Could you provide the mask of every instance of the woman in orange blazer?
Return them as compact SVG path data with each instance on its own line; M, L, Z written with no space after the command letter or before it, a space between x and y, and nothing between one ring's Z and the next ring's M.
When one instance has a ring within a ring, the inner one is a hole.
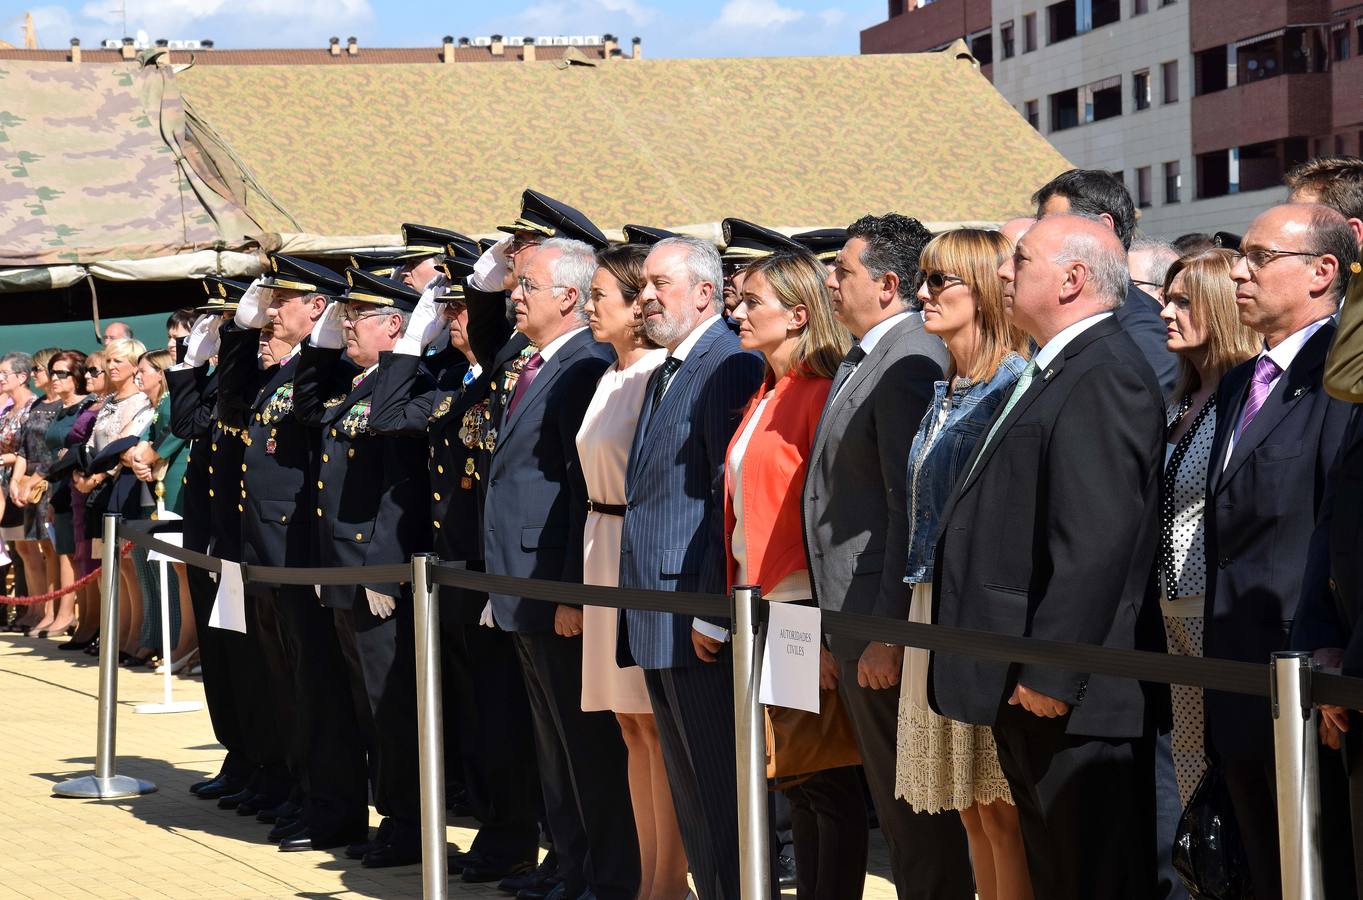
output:
M780 253L757 261L743 271L738 304L732 314L744 349L760 352L767 362L767 378L750 403L730 445L726 461L725 517L730 584L758 584L770 601L813 603L801 521L801 497L809 452L834 375L851 339L834 318L823 265L810 254ZM866 867L867 819L861 783L853 766L816 773L786 790L791 809L798 898L802 900L839 900L862 895ZM822 680L826 688L836 686L831 656L823 650Z

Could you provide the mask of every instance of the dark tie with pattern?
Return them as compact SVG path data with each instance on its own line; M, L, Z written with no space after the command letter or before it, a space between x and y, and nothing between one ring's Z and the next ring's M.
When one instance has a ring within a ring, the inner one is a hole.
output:
M835 374L829 394L830 401L835 397L856 368L865 358L867 354L859 344L854 344L840 364Z
M655 412L673 376L682 365L682 361L676 357L668 356L660 368L658 379L655 384L652 396L650 412Z

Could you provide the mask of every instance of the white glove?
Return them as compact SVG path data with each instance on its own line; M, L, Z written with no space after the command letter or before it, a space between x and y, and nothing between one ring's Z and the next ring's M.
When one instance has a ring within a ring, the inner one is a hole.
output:
M268 321L268 310L270 303L268 288L261 286L265 276L260 276L255 279L239 301L234 317L235 324L244 329L261 329Z
M314 325L310 335L311 344L316 348L338 350L344 347L344 332L343 323L345 315L343 301L333 300L327 305L322 314Z
M381 619L386 619L395 613L396 602L393 597L366 588L365 590L370 611L375 616Z
M478 290L490 292L502 290L506 275L510 268L507 256L513 236L507 235L483 253L473 267L473 273L467 277L468 283Z
M220 328L223 320L220 315L204 314L196 320L186 342L185 363L192 367L197 367L204 364L218 352L220 345Z
M479 625L485 627L492 628L496 628L495 618L492 609L491 601L489 599L486 603L480 615L479 621Z
M443 274L437 274L427 286L410 317L404 334L395 342L394 353L415 356L419 356L436 338L446 327L444 316L446 303L437 302L437 298L444 295L448 282Z

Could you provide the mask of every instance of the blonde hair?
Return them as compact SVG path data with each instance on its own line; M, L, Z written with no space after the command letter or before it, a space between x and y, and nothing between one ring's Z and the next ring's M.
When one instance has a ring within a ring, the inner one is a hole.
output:
M1217 379L1231 368L1255 356L1261 348L1261 337L1240 322L1235 302L1235 285L1229 274L1235 262L1236 253L1226 248L1215 248L1204 252L1182 257L1169 267L1164 283L1165 301L1170 303L1172 283L1179 274L1184 274L1184 291L1189 301L1189 313L1194 326L1205 331L1207 336L1204 367L1209 377ZM1197 369L1186 356L1180 356L1178 381L1174 396L1180 397L1197 390L1201 385Z
M830 293L825 284L828 268L810 253L778 252L750 264L744 270L745 288L754 275L762 276L781 305L788 310L803 305L807 312L807 323L798 340L792 356L792 370L813 377L832 378L851 344L851 334L834 317Z
M164 347L142 353L138 360L138 365L145 362L152 366L159 373L164 373L174 362L174 355ZM154 405L160 401L168 388L163 378L154 396L148 396Z
M953 275L961 279L970 292L976 307L975 323L979 333L973 358L963 372L949 371L948 376L962 376L976 382L987 381L993 378L1003 360L1010 354L1028 356L1028 337L1011 322L1004 309L1002 280L998 273L1001 265L1013 252L1012 242L999 232L964 228L939 234L926 245L921 253L919 268L922 278L931 272Z
M126 338L109 340L104 346L101 354L106 364L110 358L116 358L135 366L141 357L147 352L144 344L136 339Z

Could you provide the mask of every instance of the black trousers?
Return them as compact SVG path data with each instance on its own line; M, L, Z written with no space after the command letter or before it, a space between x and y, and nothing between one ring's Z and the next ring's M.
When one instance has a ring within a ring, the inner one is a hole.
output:
M420 839L420 808L413 607L411 593L404 587L393 614L384 620L371 613L364 588L357 587L354 609L335 611L338 628L349 633L341 636L343 646L348 636L355 651L351 664L359 667L356 674L362 687L373 729L373 757L370 761L376 806L383 815L392 820L391 844L418 844Z
M249 594L245 602L246 634L209 628L208 632L218 631L231 664L227 672L231 693L243 731L243 747L248 759L249 785L257 792L284 800L290 792L292 781L288 768L289 731L286 720L290 703L278 695L281 691L287 694L287 679L282 675L283 655L273 623L273 615L267 609L264 625L261 618L262 605Z
M881 690L859 687L857 680L857 660L839 661L839 690L857 740L866 780L883 836L888 847L892 874L899 900L974 900L974 887L966 835L957 813L926 814L914 811L909 804L895 797L896 742L900 691L898 687Z
M515 638L532 717L545 810L567 895L574 898L589 888L602 900L633 900L640 885L640 857L627 778L627 751L614 714L607 712L583 712L581 703L582 640L550 634L517 634Z
M1003 706L994 727L1000 762L1017 805L1035 897L1050 900L1146 900L1157 895L1154 735L1136 739L1108 740L1064 734L1068 716L1049 720L1037 717L1016 706Z
M280 632L289 651L292 680L290 685L299 747L299 779L304 795L304 819L315 838L363 832L368 822L365 749L356 717L346 666L340 648L332 611L321 606L311 586L278 586L273 591Z
M790 804L797 877L797 900L842 900L861 897L864 889L868 842L868 821L861 779L854 765L816 773L784 792Z
M216 594L216 584L207 570L190 565L187 573L192 607L197 631L205 701L215 737L227 751L219 774L233 783L242 783L253 774L251 755L247 748L246 726L241 716L247 698L237 699L234 693L233 667L251 665L250 641L246 636L212 627L208 624Z
M446 734L457 733L458 741L446 740L446 768L463 782L480 827L470 849L494 865L536 860L538 843L538 813L541 801L530 709L514 637L500 630L442 619L442 652Z
M261 650L267 691L254 701L269 709L264 714L272 717L276 725L278 746L273 749L267 771L256 790L282 802L301 781L306 735L299 727L299 713L293 691L295 649L283 629L273 588L263 585L247 585L248 633L253 634Z
M1248 759L1222 759L1221 764L1248 860L1256 900L1273 900L1282 896L1276 800L1276 780L1272 762ZM1354 863L1349 815L1350 789L1340 752L1321 747L1318 761L1321 807L1321 848L1324 895L1327 900L1355 900L1358 896L1357 875Z

